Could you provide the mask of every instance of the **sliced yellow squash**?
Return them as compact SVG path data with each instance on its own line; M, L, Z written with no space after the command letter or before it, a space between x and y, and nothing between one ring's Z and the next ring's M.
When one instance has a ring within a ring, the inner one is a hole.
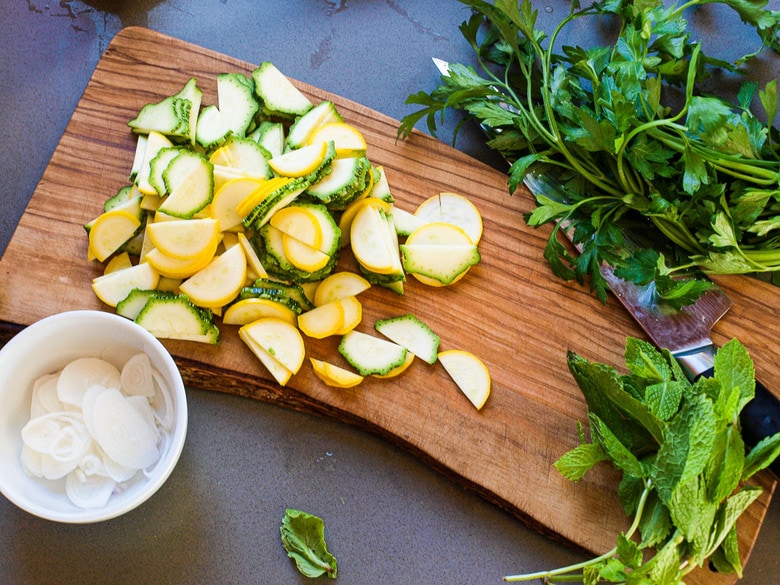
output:
M443 192L426 200L417 208L414 215L425 223L444 222L460 227L469 237L474 244L479 244L483 231L483 224L481 214L475 205L467 198L457 193Z
M219 226L217 220L210 218L206 219L174 219L166 221L156 221L148 225L147 232L152 244L164 254L178 260L187 260L208 254L210 250L215 249L219 241Z
M282 241L283 251L286 258L293 266L303 271L310 272L314 272L323 268L327 265L330 260L330 256L285 233L282 233Z
M449 375L455 382L458 387L474 406L478 410L482 408L487 401L491 388L491 377L485 364L473 354L467 351L457 349L439 352L437 357Z
M322 142L286 152L269 160L269 165L276 174L285 177L303 177L313 172L322 164L326 157L328 147L327 143Z
M282 386L286 385L294 373L288 369L265 348L260 343L250 336L243 326L239 331L239 337L244 342L271 374L278 384Z
M316 376L324 383L329 386L339 388L351 388L356 386L362 382L364 377L334 364L313 358L310 358L311 365Z
M334 142L337 157L359 157L365 155L367 148L366 142L361 132L349 124L342 122L331 122L320 126L312 135L309 139L309 144L326 143L330 141Z
M293 325L297 325L297 315L293 310L283 304L269 299L259 298L244 298L232 304L224 311L223 318L223 323L233 325L245 325L257 320L265 318L274 318L281 319L288 322Z
M121 301L134 289L151 290L157 287L160 277L159 273L149 264L144 263L105 274L93 279L92 288L98 298L107 305L114 307Z
M122 247L121 246L133 237L141 224L140 218L126 211L117 209L103 213L95 219L89 232L89 247L92 254L98 261L103 262Z
M354 329L359 325L362 320L362 305L358 299L354 296L347 296L332 302L340 303L343 313L342 325L338 330L336 334L343 335Z
M247 266L246 260L242 246L237 245L230 248L215 258L205 267L194 274L180 285L180 290L187 295L193 303L201 307L214 308L223 306L235 298L245 283Z
M294 374L300 370L305 356L304 342L299 330L288 322L278 318L264 318L241 327L239 331L243 335L254 342L288 370Z
M263 185L264 179L249 177L242 177L229 180L216 190L210 209L211 217L218 222L220 231L226 231L240 225L242 218L238 212L238 205L252 193Z
M287 235L313 248L320 250L322 243L322 230L316 215L304 207L292 206L288 206L277 211L270 219L270 224Z
M305 312L298 316L298 326L301 331L309 337L320 339L337 334L342 328L344 321L344 309L340 301L336 300L325 304Z
M324 279L316 289L313 302L315 306L319 306L331 301L350 296L355 296L369 289L371 285L368 280L356 273L348 271L339 271L331 274Z

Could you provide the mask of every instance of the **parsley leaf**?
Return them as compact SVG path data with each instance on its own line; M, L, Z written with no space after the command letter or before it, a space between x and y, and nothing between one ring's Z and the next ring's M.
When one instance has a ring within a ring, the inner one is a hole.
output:
M538 211L526 215L531 226L564 221L577 233L588 235L575 242L582 248L578 259L553 239L559 234L555 229L543 254L558 277L583 283L589 280L591 290L604 302L607 288L599 270L606 263L634 282L652 283L657 296L675 309L692 304L710 286L699 270L717 273L780 273L780 151L777 146L779 132L772 125L780 109L776 79L760 90L754 81L745 81L734 102L704 91L703 85L717 69L738 73L759 51L728 61L707 56L705 41L693 41L683 11L707 4L722 4L755 30L761 45L780 51L780 12L767 8L767 0L695 0L667 7L662 0L601 0L584 7L577 1L551 32L540 29L532 0L459 0L473 11L460 30L478 58L479 68L452 63L436 89L409 96L406 103L422 107L402 118L398 134L407 138L416 124L424 120L433 136L446 110L464 112L453 135L454 142L464 121L474 120L488 132L488 144L510 162L508 187L511 194L524 182L535 194ZM665 258L663 263L648 255L637 259L626 253L616 233L625 232L634 218L645 217L659 229L654 251ZM606 22L619 33L611 46L558 46L555 42L567 27L601 26ZM565 197L553 205L527 182L545 164L565 184ZM757 92L766 122L753 113L750 106ZM675 92L684 98L682 105L669 99Z

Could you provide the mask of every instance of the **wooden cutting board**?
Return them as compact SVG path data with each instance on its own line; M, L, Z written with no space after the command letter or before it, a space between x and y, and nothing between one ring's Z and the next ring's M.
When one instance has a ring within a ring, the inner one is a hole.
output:
M314 101L332 99L345 119L365 133L370 161L385 168L397 205L412 212L423 199L444 191L460 192L473 200L484 216L482 262L452 288L429 288L409 278L403 297L377 287L363 294L364 318L361 329L369 332L376 319L412 312L442 337L442 349L463 348L483 357L493 377L492 394L482 411L476 411L440 368L417 361L403 376L390 380L368 379L355 390L338 390L325 387L306 366L282 389L238 339L235 327L222 326L222 343L218 347L167 340L188 385L252 398L328 416L381 435L543 532L596 553L613 547L616 534L628 526L615 497L617 474L604 464L576 485L562 478L551 464L578 442L576 422L585 418L585 403L566 367L566 350L573 350L587 358L621 366L625 337L644 335L613 298L604 307L585 290L553 277L541 255L548 231L528 229L521 215L533 205L526 191L509 197L504 175L419 132L406 141L396 141L397 121L320 89L295 82ZM90 282L103 268L86 260L87 239L82 225L100 213L104 201L127 183L136 141L126 124L143 105L177 92L190 77L197 77L206 105L216 101L216 73L237 71L249 73L255 66L142 28L127 28L114 38L97 67L0 263L0 318L5 336L45 316L72 309L105 309L91 292ZM772 345L780 336L780 323L771 316L780 301L780 290L744 277L719 280L737 304L715 329L716 343L738 336L753 354L759 374L770 388L780 388L780 369ZM749 555L776 483L768 473L758 479L767 491L741 522L742 550ZM339 361L335 340L307 341L308 356ZM702 575L700 583L730 583L735 580ZM345 256L342 268L355 268Z

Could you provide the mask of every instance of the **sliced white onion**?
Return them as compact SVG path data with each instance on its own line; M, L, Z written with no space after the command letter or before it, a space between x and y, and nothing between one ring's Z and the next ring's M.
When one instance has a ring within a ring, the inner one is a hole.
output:
M85 425L82 416L75 413L65 412L47 414L30 420L22 430L22 438L24 443L30 450L38 454L37 460L24 462L29 470L38 469L43 477L50 479L58 479L64 477L77 466L82 458L89 450L92 442L92 438ZM23 449L22 456L30 457L30 452Z
M149 397L154 396L154 387L151 362L147 354L143 353L139 353L130 358L121 371L121 388L125 394Z
M86 427L91 435L94 437L94 426L93 421L94 405L99 395L107 389L106 387L101 384L94 384L87 389L83 396L81 406L83 419Z
M153 370L153 379L155 383L155 394L152 403L157 421L163 429L169 432L173 431L174 421L174 410L173 401L170 390L162 376L157 370Z
M57 394L57 382L59 373L43 375L34 381L31 402L31 418L35 418L41 415L64 410L63 404L60 400Z
M93 449L83 456L77 467L82 471L84 475L89 476L95 475L108 476L106 469L101 456L97 452L96 446L93 442Z
M119 388L121 383L121 375L118 369L110 363L99 358L88 357L77 359L66 365L61 372L57 384L58 396L62 402L75 405L81 407L83 396L90 387L97 384L107 387Z
M21 458L23 468L28 475L39 478L43 477L43 469L41 463L41 454L23 443L22 447Z
M102 461L108 476L115 480L118 483L129 481L130 479L134 477L138 470L134 468L130 468L119 464L109 457L107 454L103 453L103 457Z
M173 402L170 391L160 373L152 367L147 354L140 353L132 356L120 371L111 362L98 358L80 358L70 363L58 373L43 375L34 382L30 408L31 418L22 430L22 464L26 472L34 477L56 480L64 478L66 494L75 505L84 508L101 507L140 471L149 478L164 453L168 450L174 421Z
M93 441L91 449L82 459L78 466L87 476L94 475L101 475L105 477L109 477L118 483L130 480L138 471L137 469L129 468L120 465L115 462L102 450L97 442Z
M144 418L118 389L108 388L97 396L91 413L84 416L91 416L95 439L108 456L121 465L132 468L143 469L153 464L159 457L157 429L150 426Z
M157 425L155 414L147 398L142 396L128 396L127 400L137 411L143 418L150 428L154 429L158 442L159 440L160 432Z
M87 475L82 469L78 468L67 475L65 482L65 490L68 497L74 505L82 508L89 509L100 508L106 505L116 486L116 482L109 477L98 475Z

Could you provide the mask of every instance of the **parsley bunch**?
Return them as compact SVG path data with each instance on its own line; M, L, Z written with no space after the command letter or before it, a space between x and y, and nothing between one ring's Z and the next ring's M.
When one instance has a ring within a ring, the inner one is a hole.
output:
M556 275L584 282L589 276L592 289L604 300L607 288L598 268L604 261L617 269L620 277L641 284L655 281L681 304L691 304L704 288L676 289L672 278L704 270L713 273L770 273L780 285L780 161L777 129L771 125L779 110L776 79L760 90L756 82L744 82L734 103L702 92L701 85L715 67L734 72L766 46L778 49L780 12L766 9L767 0L690 0L681 5L665 6L661 0L602 0L582 9L578 0L549 36L536 27L537 13L529 0L496 0L493 4L479 0L458 0L472 8L473 14L459 29L475 51L481 71L455 63L435 91L408 96L407 103L422 107L402 119L398 134L405 138L423 117L432 135L447 109L460 110L490 133L489 145L510 161L509 189L512 193L538 165L551 166L563 185L563 199L537 193L535 210L525 218L532 227L556 221L544 254ZM706 56L700 43L691 41L684 10L713 2L727 5L756 30L758 50L731 63ZM557 39L567 25L584 18L612 18L619 32L612 46L556 46ZM623 223L638 217L657 242L639 258L623 244ZM572 256L556 237L561 225L570 226L582 254ZM763 123L750 109L756 94L769 122Z
M587 401L591 442L587 441L580 423L580 444L557 460L555 467L566 477L576 482L601 461L610 461L623 475L617 491L625 512L634 519L629 531L618 536L615 549L581 564L545 572L505 577L504 581L526 581L546 578L546 583L579 582L591 585L602 582L632 585L679 585L686 574L709 563L719 572L742 574L736 527L737 518L761 494L761 488L744 484L753 474L771 464L780 452L780 433L764 439L747 453L740 430L739 413L755 394L754 366L745 348L735 339L727 343L716 353L713 376L690 383L671 354L667 350L659 351L643 340L627 338L625 358L629 373L621 374L609 366L588 361L571 352L567 363Z

